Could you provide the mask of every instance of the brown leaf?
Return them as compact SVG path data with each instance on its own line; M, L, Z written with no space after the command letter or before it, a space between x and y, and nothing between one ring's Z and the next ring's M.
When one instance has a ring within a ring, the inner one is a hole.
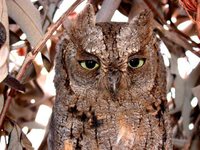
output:
M42 31L42 27L40 15L39 11L36 9L30 0L8 0L6 1L8 8L8 13L11 18L19 25L22 30L27 36L28 41L31 43L31 46L35 47L42 38L44 34ZM44 54L46 58L49 58L49 56L47 51L48 50L44 48L42 52L43 56Z
M13 121L7 118L6 119L4 122L4 130L8 132L9 136L8 146L8 150L22 150L24 149L29 150L33 150L32 146L30 142L22 131L20 127Z
M4 105L4 98L3 94L0 94L0 114L2 110Z
M13 129L13 125L7 117L4 121L3 125L3 129L9 134L11 133Z
M36 113L37 112L32 111L30 108L21 106L13 102L12 103L10 106L9 111L9 116L10 116L16 120L20 118L23 118L25 120L32 120L34 117Z
M18 34L11 30L10 31L10 40L11 50L12 48L12 44L16 43L16 42L20 41L20 38Z
M16 79L9 75L7 75L7 76L3 81L3 83L19 91L21 91L25 92L25 88L24 85L23 85Z
M193 96L192 92L192 88L197 84L199 76L200 68L200 63L190 74L186 80L185 89L185 93L184 102L182 110L183 124L183 126L184 134L188 136L190 135L190 131L188 127L189 123L190 125L191 118L190 118L192 107L190 104L190 102Z
M45 129L45 126L38 123L34 121L29 121L31 122L26 122L22 124L22 126L26 126L30 129Z
M18 24L24 33L26 33L27 37L30 42L32 46L36 46L36 45L41 39L43 35L41 24L40 15L38 11L33 5L30 0L7 0L6 3L7 3L8 11L9 16Z
M34 63L31 63L24 74L23 75L22 79L20 80L22 84L24 84L28 82L36 77L36 69L38 69L34 67L36 66L32 64Z
M3 79L4 80L8 74L8 70L7 59L6 62L4 64L0 65L0 81L1 83ZM1 54L2 51L3 53L3 50L1 51L0 49L0 57L1 58L3 58L1 56L4 56L2 55ZM1 63L1 59L0 59L0 64ZM7 49L6 51L8 52ZM4 52L5 52L5 51L4 50Z
M42 53L42 58L44 66L48 72L49 71L50 71L53 66L53 62L52 64L49 59L44 55Z
M177 66L178 65L177 62L178 57L175 55L171 53L171 58L170 60L171 66L170 70L171 74L176 75L176 77L174 81L174 85L176 90L176 94L174 102L175 104L175 109L171 110L170 113L173 114L177 112L181 111L184 101L185 93L185 80L180 77Z
M11 132L9 137L8 150L23 150L23 148L20 141L20 135L21 137L20 133L21 135L21 129L17 126L13 126L13 130Z
M8 19L7 8L5 0L0 0L0 22L2 23L3 27L6 27L3 29L1 28L2 31L0 32L6 32L2 34L5 34L0 36L3 36L3 41L1 43L3 42L4 44L2 45L0 44L0 71L1 69L0 74L0 82L7 76L8 72L8 66L7 62L9 53L9 34L8 23ZM5 36L7 37L4 37Z
M181 148L185 145L187 141L185 139L181 139L173 138L173 145L175 145L177 147Z
M25 134L24 135L22 131L21 138L21 143L22 147L28 150L33 150L32 144L31 143L28 139Z
M1 47L5 42L6 40L6 30L3 24L0 22L0 49Z

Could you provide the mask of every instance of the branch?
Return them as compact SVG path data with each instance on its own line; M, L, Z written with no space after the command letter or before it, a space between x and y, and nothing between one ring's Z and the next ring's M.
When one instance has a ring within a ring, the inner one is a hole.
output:
M96 16L97 23L98 22L106 22L110 21L114 13L118 8L121 2L121 0L104 0L101 8L98 12Z
M84 1L85 0L76 0L72 5L59 19L56 23L51 26L48 31L44 36L42 39L31 52L28 53L18 73L16 78L21 82L22 82L23 76L25 73L27 69L34 59L40 50L42 50L42 48L44 48L46 42L52 35L56 30L62 23L65 19L78 5ZM7 99L5 103L5 105L0 116L0 128L2 128L2 125L7 111L11 102L11 101L16 94L16 90L12 88L8 95Z
M145 0L144 1L148 7L152 10L152 13L153 11L155 15L158 16L158 17L163 25L164 23L165 25L166 21L163 16L158 10L158 8L155 8L155 7L152 2L153 1Z

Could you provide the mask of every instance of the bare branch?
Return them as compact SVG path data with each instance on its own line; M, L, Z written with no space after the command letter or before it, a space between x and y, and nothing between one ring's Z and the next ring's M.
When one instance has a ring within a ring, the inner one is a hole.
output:
M104 0L101 8L97 14L96 17L97 22L103 22L110 21L115 11L116 11L119 6L121 2L121 0Z

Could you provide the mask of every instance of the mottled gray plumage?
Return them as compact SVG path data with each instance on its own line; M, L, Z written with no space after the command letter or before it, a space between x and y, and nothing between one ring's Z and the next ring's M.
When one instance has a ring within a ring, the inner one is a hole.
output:
M54 107L49 136L49 148L55 150L60 150L69 149L94 150L105 150L109 149L116 150L144 150L142 149L153 150L164 149L168 150L172 149L171 143L170 132L169 119L165 109L166 107L166 76L163 61L159 53L159 49L157 41L152 29L152 14L148 11L144 11L128 23L95 23L95 18L92 6L88 4L84 11L68 26L63 34L57 47L58 52L57 56L56 65L55 85L56 89L56 99Z

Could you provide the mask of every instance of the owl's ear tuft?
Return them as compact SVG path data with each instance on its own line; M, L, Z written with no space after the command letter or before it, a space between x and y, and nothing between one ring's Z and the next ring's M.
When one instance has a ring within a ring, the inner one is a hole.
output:
M94 9L92 5L93 4L87 4L80 14L77 16L76 22L76 26L80 27L91 26L95 26L95 18L96 20Z
M144 28L148 27L151 27L152 25L153 15L151 11L147 9L144 10L138 15L131 20L129 24L130 27L146 27Z

